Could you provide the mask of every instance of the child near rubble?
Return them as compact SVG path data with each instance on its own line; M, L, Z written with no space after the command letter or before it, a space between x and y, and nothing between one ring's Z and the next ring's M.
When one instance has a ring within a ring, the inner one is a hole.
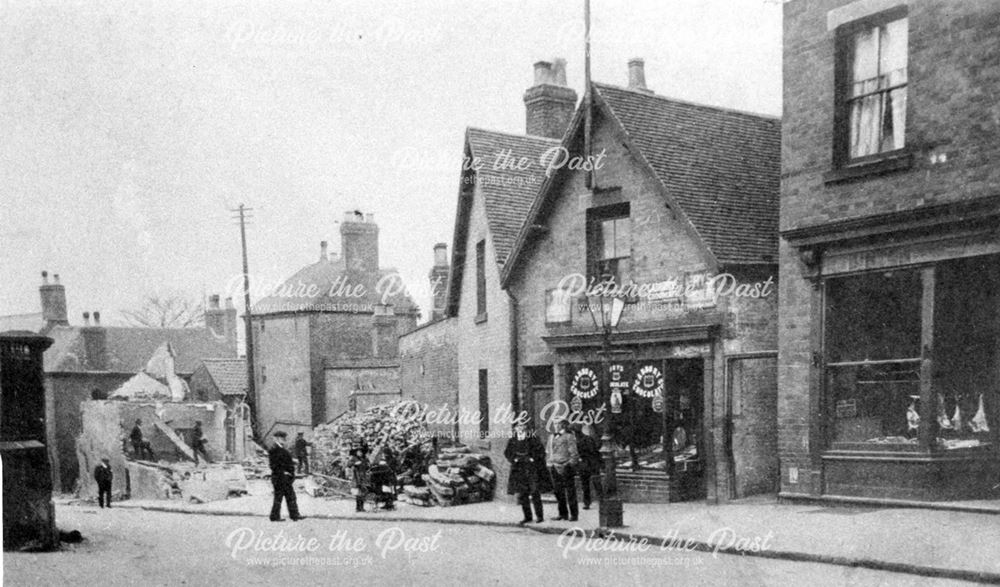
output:
M98 486L98 495L100 508L111 507L111 492L113 477L113 472L110 466L110 458L104 457L99 465L95 468L94 475L95 480Z
M365 491L368 484L368 471L370 464L367 457L369 449L364 442L355 440L352 443L349 453L349 464L354 487L352 492L355 494L356 508L356 512L364 512L364 503Z

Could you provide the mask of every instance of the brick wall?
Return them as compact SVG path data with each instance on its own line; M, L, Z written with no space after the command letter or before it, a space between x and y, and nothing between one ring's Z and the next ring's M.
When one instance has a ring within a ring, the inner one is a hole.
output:
M325 422L333 419L349 409L351 394L357 394L357 410L363 410L374 405L379 405L400 399L400 382L398 365L384 367L326 368L324 373L326 394L326 403L324 411L327 416Z
M426 324L399 338L400 384L403 398L427 405L432 409L441 409L446 407L454 412L458 406L458 351L456 339L456 319L452 318ZM454 434L454 426L450 425L436 424L430 427L431 431L443 434Z

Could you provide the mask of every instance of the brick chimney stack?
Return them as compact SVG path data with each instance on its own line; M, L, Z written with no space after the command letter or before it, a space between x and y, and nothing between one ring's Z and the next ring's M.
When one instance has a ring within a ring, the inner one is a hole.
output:
M211 334L217 337L224 337L230 345L235 353L237 343L236 338L237 334L237 313L231 298L227 298L225 308L220 307L220 296L216 294L209 296L208 306L205 310L204 315L205 326Z
M566 85L566 62L563 58L550 61L539 61L534 64L534 85L526 91L523 98L526 106L526 134L550 138L561 139L567 129L576 107L577 93Z
M53 274L54 282L49 284L48 271L42 271L42 276L43 282L40 288L40 293L43 318L46 322L46 328L50 328L56 325L69 325L68 319L65 290L64 286L60 283L58 274Z
M79 329L84 345L84 355L83 365L86 370L93 371L103 371L108 369L107 331L100 323L100 311L93 311L94 322L92 326L89 320L91 313L85 312L83 314L85 325Z
M372 214L365 215L359 211L347 211L340 226L342 255L345 267L348 272L376 278L379 267L378 246L378 227Z
M644 70L644 60L641 58L633 58L628 61L628 89L637 90L648 93L652 93L651 89L647 89Z
M448 282L450 267L447 255L447 245L444 243L438 243L434 245L434 264L429 275L433 304L431 316L431 321L437 321L445 317Z

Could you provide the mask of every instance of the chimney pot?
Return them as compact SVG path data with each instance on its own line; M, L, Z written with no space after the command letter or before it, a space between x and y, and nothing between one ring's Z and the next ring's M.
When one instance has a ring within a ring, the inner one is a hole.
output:
M88 312L83 312L83 318L85 325L89 326L90 324L90 313Z
M41 275L43 279L43 284L48 284L48 273L47 271L43 271L42 270Z
M641 58L633 58L628 61L628 85L629 89L647 90L644 69L644 60Z
M320 254L320 261L324 261L328 260L328 241L323 240L325 241L321 241L320 246L321 251Z
M220 297L217 293L209 296L209 309L218 309L219 307Z
M555 58L553 61L552 72L553 84L561 86L567 86L566 69L567 60L563 58Z
M228 296L225 300L225 308L228 309L235 309L235 307L233 303L233 298Z
M447 250L447 245L444 243L438 243L434 245L434 267L445 267L448 265Z
M60 283L60 278L59 274L54 274L53 276L55 285Z
M535 86L553 83L553 78L552 63L547 61L539 61L534 64L534 84Z
M94 322L96 326L100 326L100 313L99 311L95 311L93 312Z

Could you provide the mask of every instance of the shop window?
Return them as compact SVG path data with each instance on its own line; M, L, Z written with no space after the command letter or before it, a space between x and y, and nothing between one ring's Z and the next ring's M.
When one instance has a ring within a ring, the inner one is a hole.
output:
M834 443L916 444L919 419L921 344L921 315L922 283L920 271L915 270L897 270L831 279L826 282L826 314L827 392L833 419L831 434Z
M980 446L997 438L997 393L1000 388L1000 285L1000 256L985 256L952 261L938 265L936 273L934 319L934 349L932 425L936 430L935 439L938 447L945 450Z
M631 251L631 220L629 216L629 203L625 203L587 210L587 238L588 278L600 280L606 275L613 277L616 284L622 284L628 276Z
M908 22L904 7L861 21L843 26L838 32L837 117L837 157L842 166L872 160L903 149L905 141L908 71Z

